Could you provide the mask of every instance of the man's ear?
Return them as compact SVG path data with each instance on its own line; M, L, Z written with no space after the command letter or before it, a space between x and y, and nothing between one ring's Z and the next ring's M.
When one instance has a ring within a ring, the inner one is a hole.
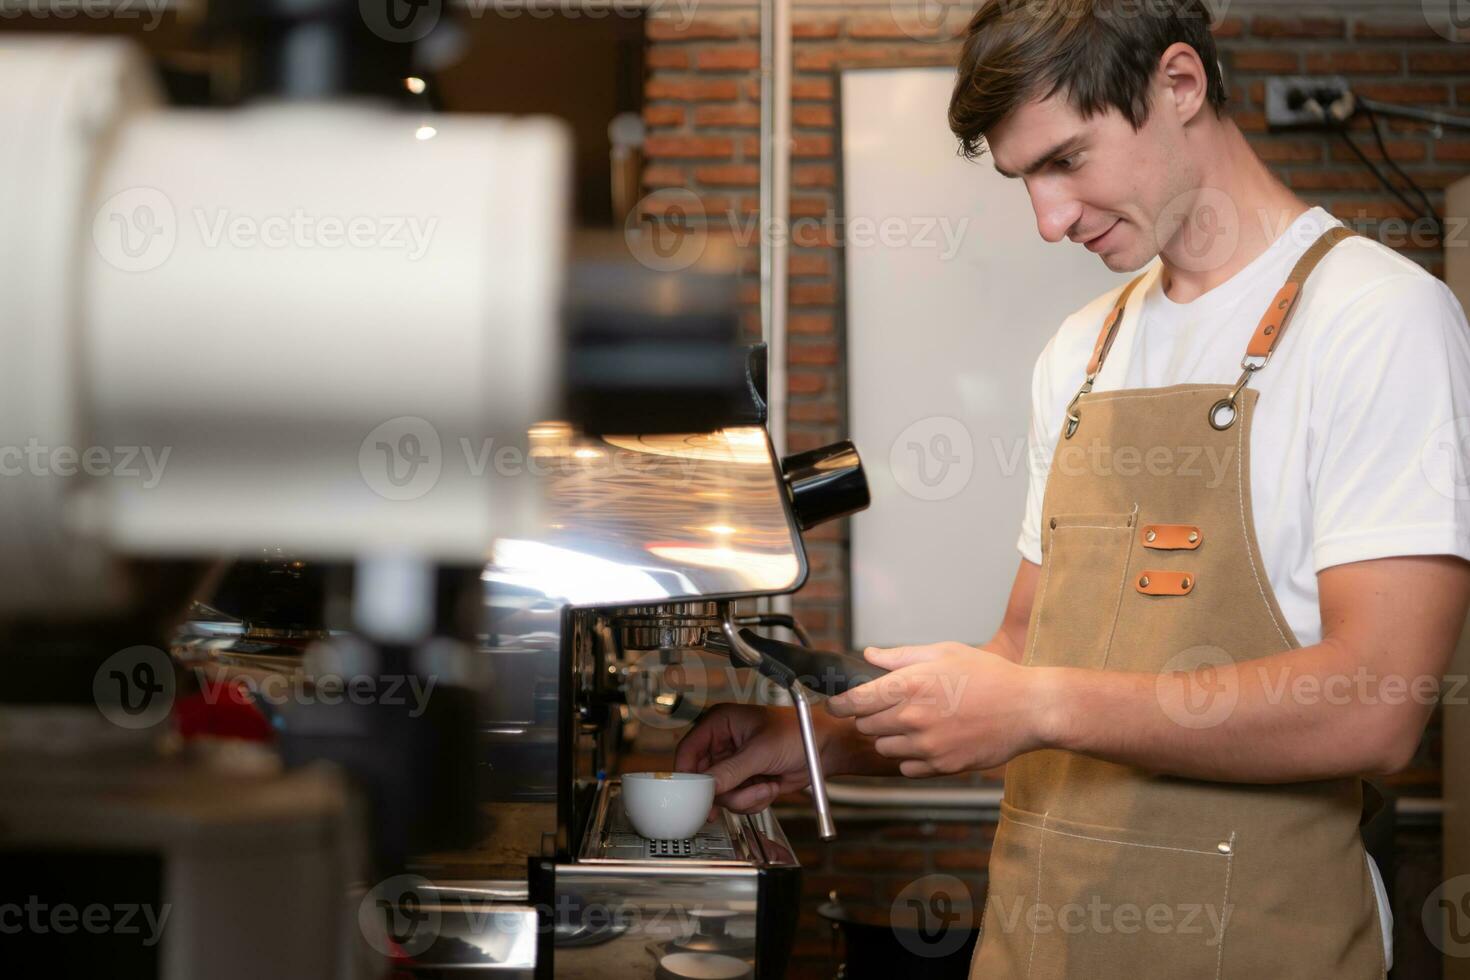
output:
M1165 111L1172 111L1181 126L1189 124L1207 103L1208 95L1207 74L1196 50L1189 44L1178 42L1169 47L1160 58L1158 77L1160 88L1160 107Z

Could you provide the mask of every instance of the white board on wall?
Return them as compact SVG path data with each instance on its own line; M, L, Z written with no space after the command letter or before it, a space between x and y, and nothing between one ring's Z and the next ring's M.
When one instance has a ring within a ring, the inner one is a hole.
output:
M973 164L959 157L946 118L954 71L946 68L853 69L840 73L849 430L863 457L874 502L851 520L852 639L857 647L947 640L984 641L997 629L1020 558L1015 548L1026 497L1030 383L1035 359L1066 316L1127 278L1108 271L1098 257L1069 241L1054 245L1041 239L1024 185L999 176L988 156Z

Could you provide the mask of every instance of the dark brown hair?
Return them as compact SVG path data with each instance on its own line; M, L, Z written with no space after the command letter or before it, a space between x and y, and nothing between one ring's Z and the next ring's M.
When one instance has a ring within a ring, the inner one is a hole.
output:
M960 151L971 160L983 154L985 135L1018 106L1062 92L1085 119L1116 107L1137 131L1149 118L1149 87L1164 51L1179 41L1193 46L1206 69L1208 102L1223 116L1228 98L1211 29L1212 13L1203 0L985 0L968 23L960 56L958 75L949 110L949 125L960 141Z

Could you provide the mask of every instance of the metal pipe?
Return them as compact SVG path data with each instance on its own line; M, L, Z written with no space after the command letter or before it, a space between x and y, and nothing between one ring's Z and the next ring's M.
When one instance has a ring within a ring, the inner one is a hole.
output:
M811 778L810 790L817 816L819 835L823 841L835 839L836 834L817 746L810 705L809 695L800 683L795 683L789 688L795 706L808 768Z
M791 0L760 0L760 87L761 107L759 204L762 230L760 252L762 338L768 344L767 427L778 458L786 454L788 389L787 316L788 305L789 235L784 233L789 214L790 180L792 39L791 32ZM790 595L762 597L762 611L790 613Z
M800 735L809 776L811 792L821 838L826 841L835 838L836 832L830 809L823 770L810 708L810 694L790 670L782 667L783 675L777 678L783 681L796 709ZM766 657L742 638L734 623L731 602L720 602L721 629L731 652L740 662L769 676L761 667L775 663L774 657L769 664Z

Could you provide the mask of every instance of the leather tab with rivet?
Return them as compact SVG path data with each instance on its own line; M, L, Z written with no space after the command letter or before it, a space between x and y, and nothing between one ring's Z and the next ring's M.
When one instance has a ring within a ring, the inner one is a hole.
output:
M1150 524L1144 526L1141 531L1141 542L1145 548L1159 550L1197 550L1202 542L1202 533L1196 525Z
M1140 573L1135 581L1136 590L1144 595L1159 596L1181 596L1189 594L1195 586L1195 575L1190 572L1147 570Z
M1301 284L1296 282L1288 282L1279 291L1260 323L1248 347L1247 357L1266 357L1270 355L1279 341L1288 317L1292 311L1301 292Z

